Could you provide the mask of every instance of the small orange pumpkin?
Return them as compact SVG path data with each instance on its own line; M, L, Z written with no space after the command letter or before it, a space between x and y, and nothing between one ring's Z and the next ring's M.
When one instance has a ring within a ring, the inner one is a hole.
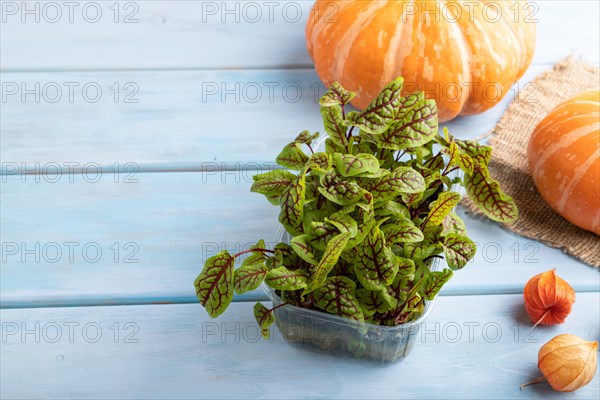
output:
M546 202L558 213L573 224L600 235L600 91L596 90L578 95L558 105L537 125L529 141L528 152L529 170L539 192Z
M311 10L306 29L307 49L313 60L319 77L327 86L336 80L357 95L351 103L361 109L367 106L386 84L401 75L405 80L405 94L420 90L436 100L440 121L447 121L457 116L481 113L499 102L529 66L534 53L536 24L528 19L530 7L525 0L475 2L447 0L379 0L375 1L355 0L318 0Z

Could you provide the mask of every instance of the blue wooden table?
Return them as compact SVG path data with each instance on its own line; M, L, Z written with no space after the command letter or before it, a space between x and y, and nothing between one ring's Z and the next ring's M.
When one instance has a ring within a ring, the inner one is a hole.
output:
M537 352L540 346L558 333L572 333L590 340L599 340L599 271L540 243L511 234L493 223L472 218L459 210L480 250L472 263L445 287L410 356L400 363L385 367L303 351L287 345L276 331L270 341L259 340L251 310L255 300L266 298L260 291L236 297L230 309L218 320L211 320L195 299L192 283L206 258L222 249L240 250L262 238L274 242L278 211L249 190L252 174L271 168L277 152L299 129L320 130L321 120L315 100L324 91L306 53L303 32L311 1L242 2L189 1L55 2L2 2L1 49L2 112L1 125L1 326L1 398L553 398L600 398L599 378L573 394L554 393L545 383L519 390L519 385L538 377ZM572 52L594 65L599 64L599 6L597 1L562 1L537 2L538 40L535 58L527 73L502 103L482 115L454 120L447 126L458 138L475 138L491 129L519 88ZM576 306L565 324L532 330L523 308L522 287L531 276L553 268L577 290Z

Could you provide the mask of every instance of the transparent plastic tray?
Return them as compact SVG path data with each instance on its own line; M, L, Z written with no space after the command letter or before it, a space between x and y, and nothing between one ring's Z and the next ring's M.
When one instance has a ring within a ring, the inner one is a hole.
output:
M360 358L367 359L384 364L398 361L408 355L414 346L421 325L429 315L435 300L425 302L425 307L422 315L416 320L397 326L385 326L363 323L323 312L290 305L283 306L274 310L276 324L282 335L287 342L321 352L344 357ZM273 289L263 283L262 287L276 307L284 302ZM444 260L434 258L430 266L430 271L436 271L443 269ZM278 233L278 242L289 243L290 235L281 227Z
M323 312L289 305L278 308L274 311L276 324L284 339L289 343L313 350L338 356L367 359L381 363L389 363L398 361L408 355L412 349L417 339L420 327L428 316L435 300L425 302L425 308L423 314L416 320L397 326L385 326L363 323ZM263 284L263 288L275 306L283 304L283 300L269 287Z
M274 310L276 324L282 335L287 342L313 350L338 356L366 359L383 364L397 362L408 355L416 342L421 325L429 315L433 307L435 300L425 302L425 307L422 315L416 320L397 326L385 326L363 323L323 312L290 305L283 306ZM262 287L276 307L284 302L274 290L263 283ZM281 225L276 234L275 243L283 242L288 243L292 238ZM434 258L430 266L430 271L439 271L445 267L445 260ZM322 146L327 136L318 139L315 148ZM455 184L451 190L459 190L460 186ZM458 176L458 172L451 175Z

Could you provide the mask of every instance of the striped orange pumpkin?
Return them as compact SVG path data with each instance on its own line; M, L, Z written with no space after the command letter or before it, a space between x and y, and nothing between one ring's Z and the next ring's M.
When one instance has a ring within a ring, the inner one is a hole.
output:
M578 95L554 108L536 127L530 139L528 150L529 169L539 193L552 208L570 222L582 228L600 235L600 91L595 90Z
M383 86L399 76L405 78L405 93L421 90L437 101L440 121L447 121L457 116L481 113L499 102L529 66L534 52L536 27L526 1L489 1L477 2L445 0L318 0L311 10L306 29L307 49L313 60L318 75L327 86L335 81L357 94L352 104L362 109L379 93Z

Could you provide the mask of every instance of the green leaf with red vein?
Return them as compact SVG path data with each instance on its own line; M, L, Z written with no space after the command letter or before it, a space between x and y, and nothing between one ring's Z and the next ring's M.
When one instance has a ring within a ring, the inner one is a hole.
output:
M388 288L388 292L393 298L397 300L397 303L402 303L406 300L406 296L408 292L409 288L408 282L412 282L414 280L414 276L412 277L403 276L400 274L401 270L400 270L393 282ZM414 263L413 268L414 270Z
M328 244L331 239L335 236L339 234L339 230L331 223L319 221L316 221L311 223L308 230L309 238L309 243L316 249L320 251L324 251Z
M457 142L451 142L449 147L442 148L442 153L449 157L448 163L449 167L457 166L463 171L467 174L472 174L475 162L473 160L463 149L458 146Z
M420 229L408 218L398 216L391 220L392 222L382 227L382 230L385 236L386 242L390 244L394 243L413 242L421 242L424 238L424 236Z
M402 99L400 110L388 129L376 137L379 147L396 150L421 146L433 140L438 131L438 120L436 104L434 100L426 100L423 92L419 92Z
M274 269L284 265L288 268L293 269L297 269L301 268L305 266L305 262L299 257L290 245L281 242L276 245L274 249L276 261L269 269Z
M408 279L412 281L414 278L416 270L415 264L413 260L406 258L396 256L395 261L398 265L398 271L395 278L395 282L398 279Z
M479 144L478 142L469 140L456 140L455 142L458 147L462 153L467 155L476 163L487 165L489 164L491 157L492 151L491 147Z
M266 258L262 252L256 252L247 257L239 268L234 271L234 282L233 282L235 293L242 294L255 289L262 283L268 270L265 264Z
M451 269L455 270L463 268L473 257L476 251L476 245L467 237L455 234L450 234L445 237L445 240L443 246L446 262Z
M431 158L425 162L422 168L422 169L431 171L428 173L432 173L434 171L438 173L442 170L443 170L446 165L444 158L441 153ZM426 172L422 172L422 174L429 174Z
M418 310L420 304L422 304L422 298L420 294L418 293L411 293L413 294L408 293L405 302L403 306L403 312L406 313L410 313L415 311Z
M300 257L305 261L312 265L316 265L318 262L315 252L313 248L309 242L311 238L310 235L305 234L305 235L296 236L289 241L296 254Z
M422 289L422 297L428 300L433 300L439 292L445 283L451 278L453 274L452 270L448 269L445 269L441 271L434 271L429 273L426 281Z
M450 212L444 219L442 223L443 228L441 234L443 237L451 233L455 233L464 236L467 234L466 228L463 220L454 212Z
M347 148L341 145L334 141L330 138L325 139L325 148L326 152L331 154L337 152L346 152Z
M297 142L293 142L284 147L281 153L277 156L276 161L279 165L289 169L299 171L303 169L305 165L309 158L302 150Z
M307 286L308 273L302 269L290 270L284 266L268 271L264 281L273 289L282 290L289 290L287 291L302 289Z
M260 328L262 337L267 340L270 336L270 327L275 320L272 311L268 309L263 305L261 303L257 302L254 307L254 316Z
M329 273L334 267L345 248L351 235L349 232L344 232L334 237L329 241L322 257L318 265L313 270L309 280L307 289L305 289L304 294L308 293L323 285Z
M358 225L356 221L349 215L341 212L337 212L329 216L329 218L325 218L325 222L327 222L335 226L341 233L348 232L350 233L351 237L355 237L358 232Z
M370 316L376 313L384 313L395 308L397 304L397 300L391 296L387 289L383 290L374 291L362 288L355 291L355 296L357 299L365 316Z
M332 156L333 162L335 163L337 170L342 176L347 177L355 176L361 174L376 174L379 170L379 160L374 155L370 154L359 153L354 155L352 154L348 154L334 153Z
M442 192L435 201L431 203L429 213L423 222L422 227L423 232L427 233L435 227L440 226L445 218L454 208L460 201L462 196L456 192Z
M202 271L195 280L194 285L196 290L196 294L200 302L205 308L211 317L215 318L221 314L228 307L232 300L234 292L233 286L234 266L234 258L225 250L207 259Z
M355 283L347 277L336 276L327 279L323 285L315 290L313 295L315 300L315 305L328 313L363 322L364 318L360 305L354 294L356 287Z
M315 201L320 195L318 191L319 182L319 178L318 173L311 174L310 172L311 170L316 171L320 171L320 168L315 164L313 164L312 167L308 167L311 168L300 173L308 173L305 180L306 189L305 190L305 205Z
M332 166L332 160L330 155L326 153L322 152L317 152L312 154L307 162L307 165L314 169L324 172L328 171Z
M404 255L409 258L413 260L422 260L433 255L437 255L441 252L443 248L440 243L404 243Z
M401 193L418 193L424 191L426 188L424 178L415 170L409 167L400 166L384 177L372 180L367 184L366 189L374 196L374 200L379 201L389 200L395 197Z
M387 247L383 233L378 227L374 227L365 237L362 243L357 246L358 253L358 257L354 265L354 269L358 279L365 288L373 290L382 290L388 285L392 283L398 270L398 265L395 261L395 257L391 250Z
M294 236L302 235L302 222L306 187L304 174L300 174L287 188L282 196L281 209L279 216L279 220L289 233Z
M319 192L330 201L342 205L350 205L355 203L361 199L365 195L366 191L359 186L356 182L349 180L345 180L336 172L333 170L322 175L320 181Z
M475 164L472 175L467 175L465 179L465 186L470 198L477 207L487 216L493 220L505 223L517 221L518 217L518 209L512 198L504 193L501 189L497 181L491 177L487 168L481 164Z
M268 198L270 202L276 205L280 204L282 195L283 195L286 189L293 181L296 177L295 175L286 170L274 170L262 174L254 175L253 180L254 182L251 187L252 192L263 194Z
M350 239L346 247L347 249L351 249L356 247L360 243L364 240L365 236L368 235L372 228L375 224L375 220L371 215L371 218L368 218L358 225L358 229L356 234Z
M385 217L386 216L396 216L400 217L409 218L410 214L406 206L402 204L392 200L380 203L376 211L376 215Z
M332 106L330 107L321 107L321 113L326 133L329 135L329 139L337 146L344 150L348 147L347 131L347 127L344 123L342 109L340 106Z
M384 87L382 91L367 107L363 112L352 112L347 115L349 125L355 126L368 133L375 134L379 134L385 131L390 125L398 113L402 98L401 94L403 83L403 78L399 78Z
M331 107L340 105L343 106L347 104L355 97L355 93L349 91L343 88L338 82L334 82L328 89L326 93L319 99L319 104L324 107Z
M294 141L295 142L299 144L305 144L309 145L313 142L312 141L318 138L320 134L317 132L313 134L309 134L311 133L307 130L304 130L298 135Z
M277 244L276 244L273 250L274 251L274 255L273 255L277 260L278 263L283 263L284 259L291 256L295 255L295 253L290 245L282 242L281 242Z

